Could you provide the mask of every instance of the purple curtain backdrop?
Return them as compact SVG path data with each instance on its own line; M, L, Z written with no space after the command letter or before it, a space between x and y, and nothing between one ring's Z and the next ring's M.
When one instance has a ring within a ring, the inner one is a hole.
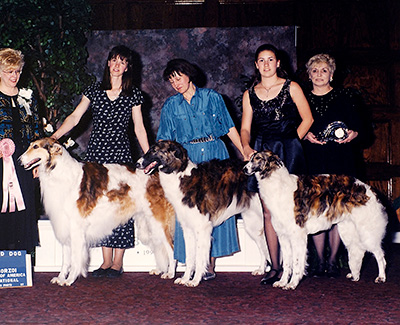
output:
M175 58L183 58L197 65L204 73L204 83L197 86L216 89L223 96L229 110L236 124L240 127L241 107L241 97L249 80L254 74L254 54L259 45L266 43L271 43L284 52L289 69L296 70L295 26L235 28L205 28L183 29L147 30L93 31L88 37L87 47L89 55L87 66L90 72L94 74L98 80L101 80L106 59L111 48L117 45L126 45L135 52L135 81L138 87L143 91L145 102L142 109L150 138L153 142L158 129L160 112L164 101L174 93L169 83L163 80L162 73L168 61ZM84 148L86 144L90 127L78 140Z

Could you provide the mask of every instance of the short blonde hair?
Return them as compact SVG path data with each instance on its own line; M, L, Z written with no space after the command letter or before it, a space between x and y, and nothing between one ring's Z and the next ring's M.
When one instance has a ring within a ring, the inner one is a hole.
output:
M310 74L310 72L313 66L320 63L325 63L327 64L330 71L333 74L336 69L336 66L335 59L330 56L330 55L322 53L323 54L317 54L310 58L306 64L306 66L308 74Z
M24 56L21 51L12 49L10 48L4 48L0 49L0 67L5 68L13 68L17 67L21 69L22 69L25 63L24 60Z

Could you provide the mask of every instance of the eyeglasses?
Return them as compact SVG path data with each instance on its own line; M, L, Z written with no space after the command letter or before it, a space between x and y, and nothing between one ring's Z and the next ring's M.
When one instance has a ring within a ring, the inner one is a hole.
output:
M16 70L10 69L12 70L2 70L3 73L7 75L11 75L10 76L14 74L19 75L21 74L21 70Z

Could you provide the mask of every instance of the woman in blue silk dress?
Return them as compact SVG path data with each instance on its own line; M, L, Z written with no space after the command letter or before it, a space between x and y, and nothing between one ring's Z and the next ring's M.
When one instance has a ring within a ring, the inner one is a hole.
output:
M241 136L246 161L250 158L254 152L269 149L280 157L291 174L298 174L305 173L306 169L303 151L300 141L306 134L313 122L311 111L307 101L299 85L293 81L281 77L280 62L277 49L269 44L263 44L257 50L255 56L255 63L259 81L243 94L243 110ZM265 226L265 232L272 265L272 269L264 277L261 281L262 285L271 284L279 279L280 273L279 242L271 221L271 217L267 207L263 203ZM254 191L258 191L257 180L253 177L249 183L249 188ZM252 134L254 139L250 138Z
M171 85L177 94L167 99L162 108L157 140L173 140L182 144L187 151L189 157L194 163L198 163L215 159L224 159L229 158L228 150L220 137L227 135L242 155L243 153L240 137L228 112L221 95L212 89L199 88L193 83L197 74L196 68L190 63L182 58L169 61L163 74L164 80L169 81ZM212 235L211 258L208 272L204 275L203 280L210 280L215 278L215 258L230 255L239 250L235 217L231 217L221 225L214 228ZM185 247L182 229L177 221L175 233L174 250L174 256L180 263L185 263Z

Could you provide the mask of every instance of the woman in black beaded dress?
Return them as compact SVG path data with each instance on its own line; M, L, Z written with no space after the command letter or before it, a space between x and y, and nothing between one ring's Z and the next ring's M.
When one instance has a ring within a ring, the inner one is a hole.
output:
M38 231L38 211L36 206L40 204L35 199L35 189L38 185L33 178L32 172L24 170L17 159L28 147L31 141L39 139L42 135L39 125L39 120L37 103L30 89L19 89L17 86L24 63L24 58L20 51L8 48L0 49L0 158L0 182L3 186L0 196L1 211L0 216L0 250L24 250L32 254L39 242ZM11 173L7 174L7 170L12 171L15 167L15 174ZM10 180L3 184L5 177ZM13 174L17 178L11 178Z
M91 106L93 115L93 129L91 133L85 160L100 163L115 163L124 164L133 162L128 133L129 120L133 118L135 134L144 153L149 149L147 134L144 125L141 110L143 99L141 91L132 85L133 60L131 50L124 46L116 46L109 53L105 68L102 82L93 84L84 91L81 101L72 114L68 117L57 131L52 136L56 140L76 126L87 109ZM125 249L134 247L133 219L126 224L116 228L111 236L104 239L101 243L103 255L103 262L99 269L93 271L92 276L97 277L119 277L123 272L122 266Z
M265 149L271 150L281 158L291 173L305 173L305 160L300 140L305 136L313 122L312 115L307 101L300 87L297 83L282 77L277 49L269 44L264 44L257 49L255 56L255 63L258 74L258 82L245 92L243 96L243 111L241 131L241 137L246 161L250 158L255 151L261 151ZM272 226L270 213L263 203L265 226L265 231L273 269L262 278L261 284L271 284L279 279L280 274L279 245L276 233ZM249 188L254 191L258 191L257 181L253 177L249 183Z
M343 174L357 177L355 150L354 146L360 138L359 133L362 126L361 119L358 115L357 110L360 103L359 97L354 90L341 88L334 88L330 85L336 67L335 60L327 54L317 54L309 59L306 65L308 74L313 86L312 90L306 95L314 118L314 123L305 137L304 147L309 174ZM341 241L337 229L334 225L331 229L312 236L318 256L318 261L315 268L312 272L315 276L321 276L326 274L331 277L339 276L340 271L337 265L337 254ZM325 262L325 242L327 233L329 236L329 257Z

